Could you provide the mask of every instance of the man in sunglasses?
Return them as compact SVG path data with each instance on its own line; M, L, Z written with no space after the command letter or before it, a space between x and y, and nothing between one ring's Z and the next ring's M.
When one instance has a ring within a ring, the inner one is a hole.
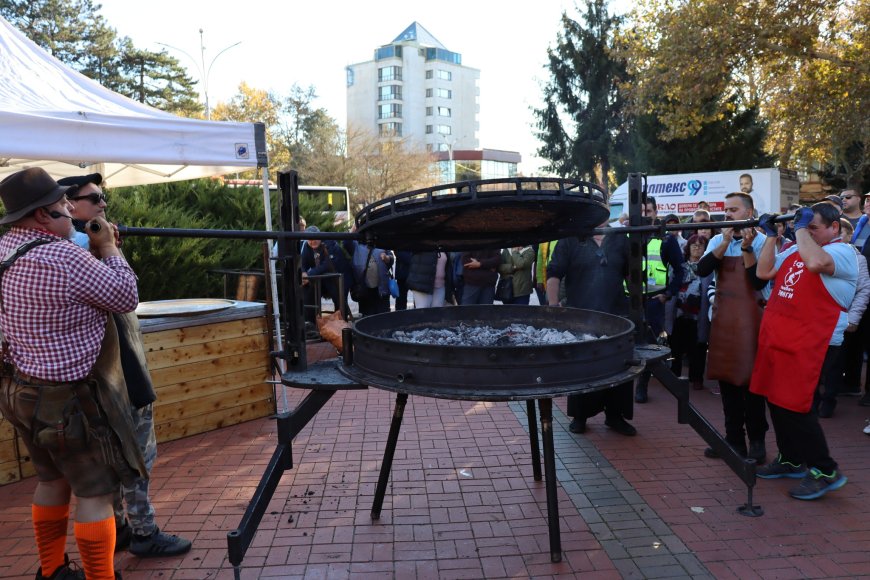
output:
M851 189L845 189L839 196L842 202L842 216L849 220L853 227L853 230L856 226L858 221L863 214L862 211L861 195L858 191Z
M156 557L180 555L190 551L191 541L160 531L155 522L155 512L149 496L149 479L139 477L132 486L122 486L115 495L114 504L117 540L116 551L128 549L131 554L141 557ZM118 326L123 370L131 406L130 411L139 445L149 474L156 458L157 448L151 404L157 399L145 361L144 351L136 313L115 315L115 321ZM84 233L85 223L97 217L105 218L107 198L100 187L102 175L96 173L87 175L67 177L57 181L62 185L78 186L78 190L67 196L72 208L73 224L76 230L72 241L87 249L88 235ZM120 245L117 228L110 224L114 231L116 245ZM122 500L122 495L126 508L126 517Z

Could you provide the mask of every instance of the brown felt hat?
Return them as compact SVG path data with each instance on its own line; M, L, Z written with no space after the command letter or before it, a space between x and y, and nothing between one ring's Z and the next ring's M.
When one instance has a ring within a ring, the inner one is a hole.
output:
M6 210L6 215L0 219L0 224L7 224L17 221L37 208L49 206L55 203L71 190L76 190L78 186L60 186L44 169L36 167L23 170L7 176L0 184L0 197Z

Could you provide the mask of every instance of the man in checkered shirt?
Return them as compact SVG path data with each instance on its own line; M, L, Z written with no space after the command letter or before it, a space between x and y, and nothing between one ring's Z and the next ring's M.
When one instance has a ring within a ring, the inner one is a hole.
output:
M106 380L94 378L94 371L104 363L100 352L107 333L108 313L133 311L138 303L137 278L116 246L113 227L100 216L92 221L101 227L88 229L91 253L70 242L73 226L67 194L74 194L75 188L59 186L43 169L33 168L14 173L0 182L0 197L7 213L0 221L12 227L0 240L0 255L7 264L12 255L20 254L0 278L0 325L4 340L4 370L0 384L0 410L13 426L26 446L38 477L32 508L36 541L41 565L36 578L112 578L115 535L112 495L122 479L145 473L140 454L136 466L126 451L139 452L131 432L120 434L106 414L105 398ZM64 553L71 491L77 498L74 531L84 570L77 570ZM37 240L48 242L24 250L28 244Z

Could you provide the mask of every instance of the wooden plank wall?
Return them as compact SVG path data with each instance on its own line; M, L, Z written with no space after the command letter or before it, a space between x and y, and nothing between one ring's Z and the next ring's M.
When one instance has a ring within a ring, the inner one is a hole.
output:
M272 385L265 382L270 378L269 359L270 341L265 317L259 317L149 333L143 335L148 365L158 397L154 407L154 420L158 442L170 441L274 414L276 410ZM34 474L24 445L18 440L11 425L0 416L0 486Z

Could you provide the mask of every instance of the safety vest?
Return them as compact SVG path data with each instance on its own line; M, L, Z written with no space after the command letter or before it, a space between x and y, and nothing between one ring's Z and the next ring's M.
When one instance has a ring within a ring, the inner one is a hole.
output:
M665 286L667 283L667 268L661 258L661 250L662 240L655 238L649 241L647 245L647 260L645 268L648 284L652 285Z

